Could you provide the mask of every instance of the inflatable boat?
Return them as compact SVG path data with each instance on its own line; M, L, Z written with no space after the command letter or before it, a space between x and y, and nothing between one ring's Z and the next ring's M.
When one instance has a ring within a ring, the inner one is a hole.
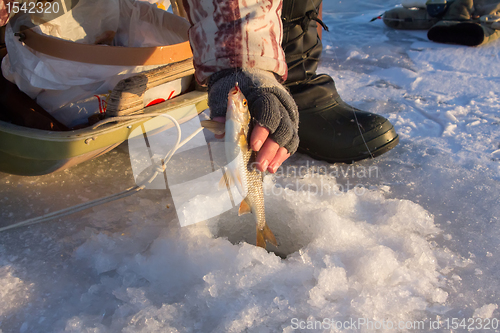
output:
M143 99L146 91L176 79L193 76L194 71L189 41L158 48L134 48L138 53L134 57L143 55L150 60L170 63L146 72L142 72L119 82L110 94L106 112L87 124L76 128L68 128L43 109L33 100L18 89L16 85L8 81L2 76L0 80L0 172L28 176L42 175L62 170L104 154L127 140L134 130L149 120L147 114L169 114L181 123L193 118L193 110L199 113L207 108L207 93L199 88L193 83L186 92L169 100L157 101L146 108ZM46 42L40 40L28 30L21 36L25 43L34 49L40 48L57 52L53 56L64 58L60 51L68 49L63 47L46 47ZM93 45L94 49L109 55L113 53L120 54L127 48ZM7 52L2 38L0 54L3 59ZM76 47L90 47L90 45L72 43ZM68 56L75 57L74 47L72 53ZM71 43L65 40L59 43Z

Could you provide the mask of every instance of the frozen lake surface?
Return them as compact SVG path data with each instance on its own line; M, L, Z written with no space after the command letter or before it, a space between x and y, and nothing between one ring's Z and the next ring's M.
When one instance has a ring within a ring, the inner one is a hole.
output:
M324 33L325 48L319 72L331 74L343 99L355 107L384 115L393 123L400 137L400 145L382 156L350 165L329 165L296 153L283 168L297 172L265 177L267 220L281 243L280 257L252 245L256 233L252 216L239 217L234 209L211 221L181 228L167 190L146 190L125 199L96 207L52 222L0 234L0 332L289 332L313 322L351 321L366 322L353 331L373 332L368 323L387 323L379 331L393 332L388 323L407 325L402 331L426 331L440 319L442 325L431 332L468 331L461 326L451 330L452 318L465 319L465 325L491 322L489 332L498 331L500 288L500 40L478 48L430 43L425 32L392 31L379 20L370 24L368 20L397 5L399 1L327 1L324 5L324 20L331 30ZM0 174L0 227L124 190L134 183L126 144L93 161L48 176L24 177ZM414 328L423 320L425 329ZM331 331L325 326L312 331Z

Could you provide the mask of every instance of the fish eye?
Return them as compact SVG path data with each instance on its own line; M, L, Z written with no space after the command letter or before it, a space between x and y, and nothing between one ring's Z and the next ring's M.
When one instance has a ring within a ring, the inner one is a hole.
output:
M245 108L248 104L247 100L245 98L243 101L243 105Z

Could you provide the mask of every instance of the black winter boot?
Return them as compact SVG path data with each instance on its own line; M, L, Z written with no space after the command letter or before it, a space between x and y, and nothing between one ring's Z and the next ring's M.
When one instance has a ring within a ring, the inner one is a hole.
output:
M300 142L298 151L309 155L314 158L334 162L342 162L346 163L380 155L395 147L400 140L392 124L384 117L351 107L342 100L337 92L333 79L326 74L316 75L316 71L322 50L322 44L317 29L317 22L327 29L324 24L318 16L321 0L284 0L282 14L284 35L282 44L289 69L286 85L290 90L299 108L299 133Z

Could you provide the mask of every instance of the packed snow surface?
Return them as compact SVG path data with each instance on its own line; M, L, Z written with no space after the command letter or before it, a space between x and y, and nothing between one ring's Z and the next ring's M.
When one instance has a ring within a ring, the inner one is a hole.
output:
M0 234L0 332L287 332L398 331L447 332L468 331L499 332L500 251L500 40L478 48L430 43L423 32L394 31L370 19L397 5L399 1L325 1L324 20L331 32L324 32L324 49L320 72L331 74L343 99L356 107L384 115L393 123L400 137L400 145L382 156L350 165L319 162L298 153L288 160L278 174L265 176L267 221L281 244L269 252L255 246L255 227L252 215L237 217L237 207L208 221L180 228L171 193L165 190L146 190L128 198L65 217L52 222ZM126 144L97 159L48 176L24 177L0 174L0 227L118 192L135 184ZM185 155L171 163L177 168L192 168L198 156ZM202 217L205 208L196 211Z

